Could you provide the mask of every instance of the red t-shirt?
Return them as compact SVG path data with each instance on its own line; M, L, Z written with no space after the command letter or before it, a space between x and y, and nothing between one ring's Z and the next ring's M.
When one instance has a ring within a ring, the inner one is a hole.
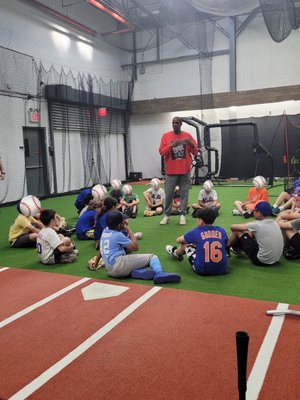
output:
M192 161L192 155L197 155L198 150L198 146L196 142L192 136L188 132L182 131L180 133L176 134L172 131L166 133L162 135L161 143L159 149L160 156L164 156L165 160L165 167L167 175L183 175L189 172L191 167ZM178 140L181 141L186 138L187 138L193 143L193 147L187 144L180 144L176 146L171 147L171 142Z

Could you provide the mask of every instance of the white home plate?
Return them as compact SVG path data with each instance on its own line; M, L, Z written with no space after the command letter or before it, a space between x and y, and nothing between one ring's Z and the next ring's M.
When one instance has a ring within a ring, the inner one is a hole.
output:
M130 288L127 287L95 282L91 284L82 289L81 289L84 300L90 300L106 298L118 296Z

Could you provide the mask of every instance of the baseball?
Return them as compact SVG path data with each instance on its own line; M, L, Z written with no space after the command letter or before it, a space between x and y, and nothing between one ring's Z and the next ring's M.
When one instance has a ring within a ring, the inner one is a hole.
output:
M41 204L39 199L36 197L32 195L28 195L24 197L20 201L19 205L19 209L22 214L26 216L33 216L40 212L41 208Z
M92 189L92 194L94 199L98 200L102 200L106 197L107 191L106 187L100 184L96 184Z

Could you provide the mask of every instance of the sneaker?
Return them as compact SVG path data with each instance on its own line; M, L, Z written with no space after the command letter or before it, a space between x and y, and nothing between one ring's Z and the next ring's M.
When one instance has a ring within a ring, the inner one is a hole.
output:
M143 233L141 232L136 232L134 235L137 240L139 240L143 237Z
M76 248L72 250L71 253L71 254L75 254L77 257L79 254L79 252Z
M246 212L244 214L243 212L243 217L246 219L250 218L252 215L252 213Z
M241 216L242 215L237 209L233 209L232 212L233 216Z
M180 217L179 224L182 225L186 225L186 219L184 215L181 215Z
M175 246L167 245L165 248L168 254L174 258L174 259L182 261L183 260L183 256L181 255L182 256L177 255L176 251L177 247Z
M137 216L137 214L136 213L132 213L131 218L135 219Z
M160 222L161 225L165 225L169 223L170 222L170 218L168 216L164 216L162 220Z
M225 249L226 251L226 255L229 259L230 256L231 258L230 249L227 245Z
M230 249L231 252L235 254L239 254L241 253L241 249L239 247L235 246L231 246Z
M275 217L276 216L280 213L280 208L278 207L272 207L272 213Z
M188 258L195 254L195 247L194 247L190 245L191 246L187 246L185 250L185 253Z
M60 263L72 263L77 257L78 256L73 253L65 253L67 254L63 254L60 259Z
M198 209L195 209L192 214L193 219L194 218L197 218L197 213Z
M154 283L158 284L169 283L177 283L181 281L181 276L177 274L171 273L169 273L161 271L162 272L157 272L154 277Z
M147 268L139 268L141 269L136 269L131 272L131 277L135 279L150 280L152 280L155 276L156 275L155 271L152 270Z
M285 251L284 252L284 257L289 260L293 260L298 259L300 258L300 255L298 251L292 248L290 248Z

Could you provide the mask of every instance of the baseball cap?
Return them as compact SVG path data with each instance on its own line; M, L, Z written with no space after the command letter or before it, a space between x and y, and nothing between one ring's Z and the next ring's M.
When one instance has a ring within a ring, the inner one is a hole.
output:
M269 203L265 201L261 201L255 205L255 210L259 212L265 216L273 214L272 213L272 207Z
M118 211L112 211L107 213L106 220L108 227L118 226L120 224L125 220L128 219L128 216Z
M300 180L296 180L293 185L294 192L295 191L299 191L300 189Z

